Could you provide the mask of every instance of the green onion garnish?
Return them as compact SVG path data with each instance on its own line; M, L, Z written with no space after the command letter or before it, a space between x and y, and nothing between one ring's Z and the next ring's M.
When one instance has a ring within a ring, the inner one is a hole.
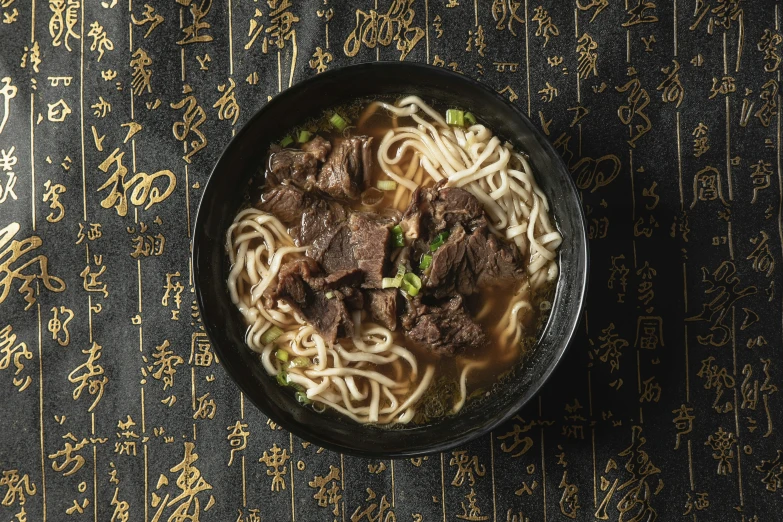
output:
M393 278L383 278L382 281L382 289L393 288L399 288L402 280L401 279Z
M295 368L307 367L311 365L311 362L309 358L302 356L298 356L293 359L289 364L289 368Z
M312 135L309 131L305 130L301 130L299 134L297 139L298 143L305 143L309 141Z
M261 338L261 343L265 345L273 342L283 334L283 330L276 326L273 326L263 334Z
M300 404L304 404L306 405L311 403L312 402L307 396L305 392L301 391L297 391L295 395L296 399Z
M432 255L428 254L426 254L422 256L419 267L422 270L427 270L430 266L432 262Z
M478 122L477 121L476 117L470 112L466 112L464 115L464 120L470 125L474 125Z
M280 349L275 352L275 355L277 359L283 362L287 362L289 359L289 355L287 351Z
M333 291L329 291L325 293L326 300L327 299L333 299L335 296Z
M336 112L330 117L329 121L337 130L342 131L346 128L348 124L346 120Z
M388 191L395 190L397 187L397 182L392 180L382 180L377 182L377 188L384 191Z
M464 126L464 112L460 110L454 109L448 109L446 113L446 121L448 125L462 127Z
M404 247L405 245L404 233L400 225L396 225L391 229L392 235L392 247Z
M439 247L443 245L449 236L449 231L442 231L430 244L430 251L435 252Z
M288 386L290 382L289 379L288 374L284 371L279 371L276 377L277 382L282 386Z
M286 136L281 140L280 145L282 147L286 147L292 144L294 140L290 136Z
M407 293L412 297L417 295L421 287L421 280L415 273L409 272L404 275L401 284L401 289Z

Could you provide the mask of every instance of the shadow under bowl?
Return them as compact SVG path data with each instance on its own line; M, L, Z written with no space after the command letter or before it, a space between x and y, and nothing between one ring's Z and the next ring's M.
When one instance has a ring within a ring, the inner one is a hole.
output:
M588 250L584 217L576 188L560 156L521 111L488 87L459 74L422 64L394 62L374 62L330 70L295 85L272 99L247 122L226 147L205 185L196 220L192 246L195 286L203 324L223 367L250 401L267 416L297 436L329 449L355 455L378 457L408 457L448 450L494 429L532 399L560 362L579 322L585 298L588 274ZM361 425L335 414L321 414L298 404L289 389L281 387L264 370L256 354L244 345L245 323L229 297L226 281L230 265L225 250L225 235L242 203L251 177L262 174L268 146L295 127L331 108L356 100L381 96L414 94L442 105L466 108L479 116L499 137L509 140L517 149L527 153L538 183L549 200L551 213L564 239L559 251L560 275L549 320L541 332L537 345L510 379L477 407L467 407L459 414L425 426L411 426L388 429Z

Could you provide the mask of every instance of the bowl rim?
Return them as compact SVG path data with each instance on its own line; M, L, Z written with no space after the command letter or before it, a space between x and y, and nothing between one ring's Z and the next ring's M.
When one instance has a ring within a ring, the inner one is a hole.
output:
M517 398L504 414L499 415L478 429L467 430L440 443L435 443L425 449L390 451L369 451L353 447L347 439L343 445L338 445L304 429L300 423L281 421L256 402L253 392L254 388L238 378L223 365L225 372L244 395L261 413L301 439L312 442L332 451L362 457L385 458L407 458L440 453L465 444L490 432L510 419L535 398L559 366L572 343L574 335L583 320L587 297L590 267L589 244L586 230L587 222L583 207L580 203L575 210L578 224L575 231L581 241L582 248L576 251L577 258L584 259L584 271L578 275L575 285L579 292L576 318L560 337L559 349L553 360L522 395ZM223 148L204 185L193 225L190 243L190 251L193 267L193 276L196 299L202 318L205 308L205 298L199 284L199 253L203 247L199 242L199 228L203 227L207 212L204 202L209 191L218 182L216 174L233 148L250 130L252 123L262 119L273 104L280 103L308 86L338 77L347 70L375 69L379 67L400 69L400 74L405 70L417 69L426 74L440 75L444 81L466 82L487 96L494 97L528 123L530 129L546 152L566 174L571 172L551 143L532 122L524 112L489 86L469 76L421 62L379 61L367 61L333 68L300 81L273 96L248 119ZM213 326L209 321L201 320L204 330L218 356L225 360L227 353L223 347L214 342ZM569 199L579 201L579 192L572 176L566 175L567 185L570 189Z

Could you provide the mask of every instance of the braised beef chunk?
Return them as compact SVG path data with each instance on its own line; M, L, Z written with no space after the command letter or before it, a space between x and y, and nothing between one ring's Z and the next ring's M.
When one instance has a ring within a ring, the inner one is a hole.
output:
M267 185L277 185L285 182L289 182L307 190L315 186L318 174L318 160L314 154L300 150L292 149L282 149L270 155L266 178Z
M303 150L312 154L316 157L318 161L323 162L325 161L332 149L332 143L320 136L316 136L316 137L307 142L302 145L302 150Z
M453 356L467 350L474 350L483 348L487 343L487 338L480 326L472 320L466 311L461 295L456 295L450 299L433 305L424 304L422 298L418 297L408 300L408 309L401 319L401 323L408 338L414 342L440 356Z
M322 168L318 177L316 187L333 197L343 199L357 199L361 193L371 173L371 146L372 138L362 136L345 138L340 144L335 147Z
M397 289L369 290L365 292L366 297L365 302L366 308L369 313L372 320L393 331L396 330L397 322Z
M310 258L304 257L287 263L281 267L278 277L277 287L271 294L271 299L284 301L293 308L324 337L325 341L332 343L339 337L349 337L353 335L354 325L344 302L343 297L339 292L334 292L332 298L327 298L324 289L324 279L316 262Z
M429 253L429 246L441 232L449 232L449 238L432 254L432 260L429 271L423 279L425 287L433 297L442 298L458 293L467 296L478 292L479 288L512 284L525 277L521 257L515 245L499 239L489 231L487 218L477 198L462 188L444 187L442 182L431 188L420 188L414 193L401 223L408 237L416 238L413 242L413 259Z
M384 218L376 214L356 212L351 214L348 223L350 234L350 243L352 254L356 262L356 266L364 272L364 288L381 288L382 283L384 266L389 253L390 237L390 229L393 224L392 219Z
M346 219L347 215L347 211L340 203L313 195L310 204L301 215L300 223L290 231L296 242L300 246L313 244L316 239L335 230L336 227Z
M312 205L312 201L308 194L293 186L289 185L278 185L267 188L262 195L262 199L257 205L260 210L270 213L277 217L283 224L290 227L298 223L303 213Z
M350 234L348 226L344 221L324 229L322 234L315 237L307 251L307 255L318 261L327 273L333 273L339 271L353 269L357 267L356 261L354 257L350 240Z

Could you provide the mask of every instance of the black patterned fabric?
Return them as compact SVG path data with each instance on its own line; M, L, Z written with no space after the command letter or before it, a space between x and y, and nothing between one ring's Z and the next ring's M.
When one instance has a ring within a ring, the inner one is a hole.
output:
M0 468L0 519L19 521L428 521L668 520L767 522L779 519L783 478L780 266L783 243L779 95L782 52L780 2L739 0L364 0L360 2L268 0L0 0ZM206 178L222 149L247 119L281 89L327 69L370 60L409 60L450 68L492 86L528 114L561 152L581 192L591 240L591 281L584 323L564 362L535 401L495 432L446 454L408 460L367 460L331 453L290 435L245 402L215 357L195 306L189 251L190 229Z

